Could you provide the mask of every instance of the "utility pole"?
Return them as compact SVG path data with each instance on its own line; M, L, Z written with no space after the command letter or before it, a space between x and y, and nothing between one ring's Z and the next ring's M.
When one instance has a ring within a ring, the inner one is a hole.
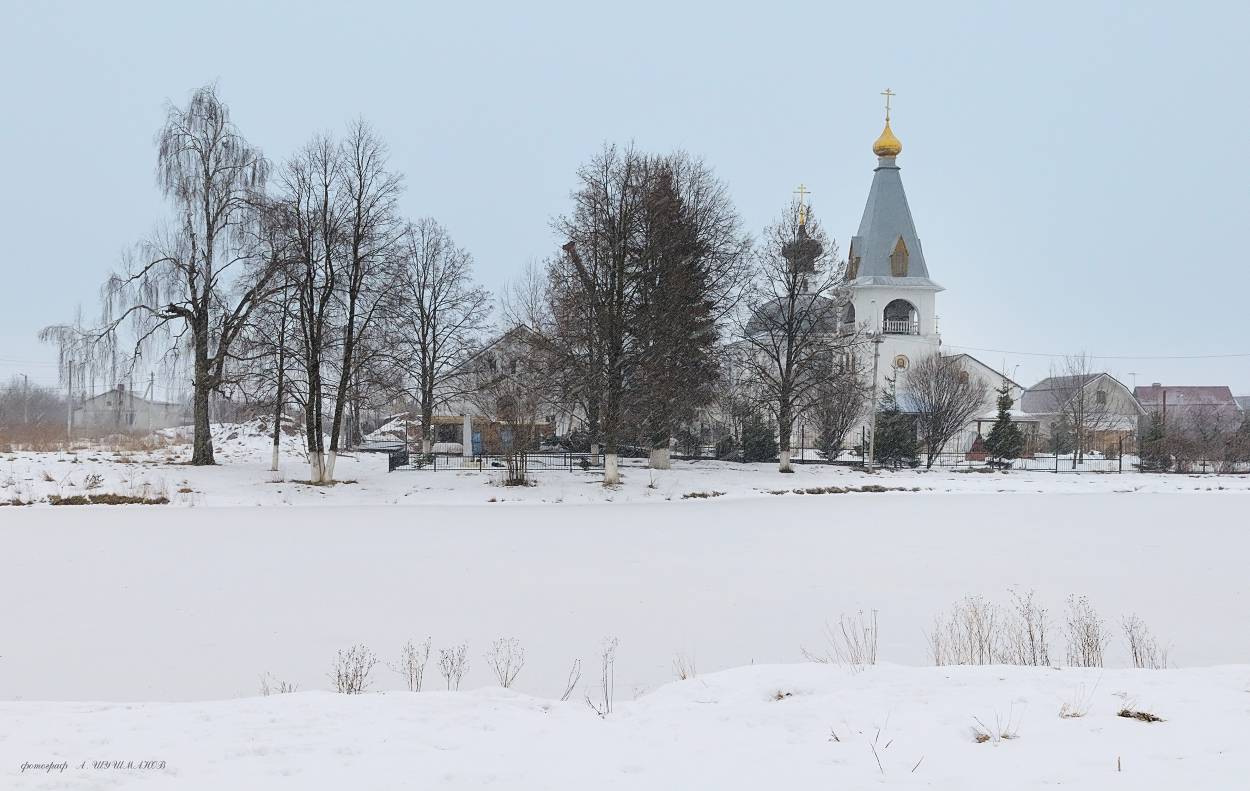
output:
M67 438L72 444L73 434L73 399L72 395L74 363L71 358L67 363Z
M870 475L874 472L875 452L875 430L877 410L879 363L880 349L882 341L880 329L880 318L877 314L876 301L872 300L870 304L873 311L875 331L873 339L874 353L873 372L871 382L872 391L871 400L869 434L869 449L867 465L867 471Z
M27 374L22 374L24 382L23 391L23 424L29 426L29 386Z
M145 399L148 402L146 407L148 415L148 434L151 435L153 431L153 417L154 395L154 372L150 372L150 380Z

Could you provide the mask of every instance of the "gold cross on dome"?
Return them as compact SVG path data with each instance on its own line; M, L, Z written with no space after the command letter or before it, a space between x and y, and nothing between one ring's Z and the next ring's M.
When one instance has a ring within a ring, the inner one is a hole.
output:
M886 96L886 122L888 123L890 119L890 97L898 95L887 88L881 95Z
M810 193L806 190L805 186L801 184L799 188L793 192L799 196L799 216L800 224L804 224L806 212L805 211L806 205L804 202L804 197Z

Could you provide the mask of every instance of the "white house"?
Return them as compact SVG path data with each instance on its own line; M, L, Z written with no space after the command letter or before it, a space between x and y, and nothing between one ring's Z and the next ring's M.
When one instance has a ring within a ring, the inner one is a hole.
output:
M176 403L162 402L146 399L120 384L114 389L85 399L73 412L73 422L76 429L91 433L123 433L164 429L182 425L187 421L182 420L182 406Z

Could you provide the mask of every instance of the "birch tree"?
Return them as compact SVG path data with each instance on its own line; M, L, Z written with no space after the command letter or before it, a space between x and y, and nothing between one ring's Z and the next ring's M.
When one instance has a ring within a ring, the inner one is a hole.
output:
M228 108L221 102L213 84L195 91L186 107L167 106L165 123L157 135L157 182L176 213L166 229L141 246L140 253L110 278L105 288L106 320L101 336L117 333L127 319L135 319L136 351L155 346L165 337L190 350L194 417L193 465L214 464L209 417L209 395L221 386L230 349L248 323L252 311L270 295L277 270L256 244L257 209L271 168L259 149L249 144L231 120Z
M336 150L338 160L335 198L342 227L341 252L342 260L337 287L340 304L338 378L334 388L330 433L330 445L325 472L326 478L333 481L335 462L340 446L345 411L352 382L367 361L361 353L386 311L386 304L398 283L399 269L397 262L403 226L397 213L396 202L402 190L402 177L388 169L389 152L385 144L363 120L356 120L349 128L346 138Z
M407 226L400 246L402 267L394 326L396 348L404 350L397 364L403 369L421 409L422 453L432 452L434 410L452 396L464 393L473 383L465 366L479 345L478 341L491 309L489 293L472 281L472 256L455 244L447 230L432 219L427 218Z

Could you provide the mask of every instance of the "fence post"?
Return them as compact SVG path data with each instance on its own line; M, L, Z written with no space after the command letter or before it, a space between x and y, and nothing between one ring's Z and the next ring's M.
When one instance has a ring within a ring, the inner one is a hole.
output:
M1119 439L1119 471L1122 475L1123 469L1123 439L1122 435Z

